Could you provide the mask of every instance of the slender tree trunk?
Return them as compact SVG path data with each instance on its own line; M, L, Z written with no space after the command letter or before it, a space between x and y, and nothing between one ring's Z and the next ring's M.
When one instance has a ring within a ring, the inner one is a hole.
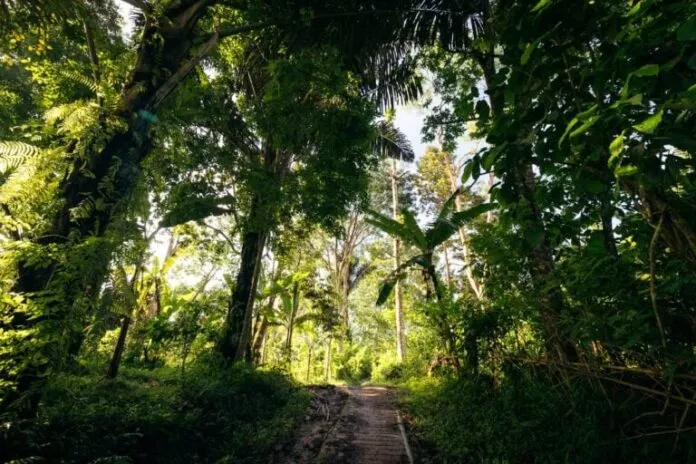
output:
M473 273L471 262L471 255L468 243L468 237L464 227L460 227L458 231L465 264L464 271L470 287L475 297L479 300L483 300L483 293L482 286L476 279ZM447 170L449 176L451 193L456 192L458 188L453 165L449 165ZM461 211L462 207L460 197L455 197L455 205L456 211Z
M111 379L116 378L121 362L126 343L127 336L131 321L131 315L127 315L123 317L120 328L119 335L107 372L106 377Z
M309 342L308 345L308 356L307 360L306 377L306 383L310 383L310 372L312 356L312 346Z
M326 343L325 365L324 368L324 382L327 383L329 382L331 375L331 371L332 339L333 338L329 337Z
M447 284L449 291L452 291L453 287L452 286L452 281L450 265L449 261L448 252L449 246L448 248L447 242L443 242L443 253L445 264L445 268Z
M261 351L265 342L267 332L269 325L268 319L264 315L261 320L259 328L255 337L252 352L253 363L256 365L260 365L261 355Z
M298 308L299 304L299 282L295 282L293 286L291 314L288 323L285 345L285 351L288 362L291 358L292 350L292 340L294 327L294 323Z
M533 284L539 295L538 301L547 342L547 349L561 360L574 361L578 359L577 349L560 330L560 317L565 307L561 287L553 279L554 260L535 193L536 183L532 165L524 161L519 164L515 173L514 183L519 197L518 210L520 225L523 232L535 239L528 242L529 248L528 257L530 265L529 269ZM490 99L491 114L493 118L501 117L504 104L503 94L493 84L495 73L495 60L492 51L476 56L482 70ZM519 158L524 159L525 154L521 152Z
M404 339L404 320L402 304L401 283L397 280L394 291L395 299L395 314L396 336L396 350L397 358L401 363L406 359L406 355ZM398 195L398 182L396 161L393 157L391 160L391 172L392 202L393 218L397 221L399 208ZM393 246L394 256L394 268L397 269L401 264L401 243L399 239L395 237Z

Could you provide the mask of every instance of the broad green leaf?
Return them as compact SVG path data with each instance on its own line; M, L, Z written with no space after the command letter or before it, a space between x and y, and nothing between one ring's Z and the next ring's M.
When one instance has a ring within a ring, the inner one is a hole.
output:
M466 183L470 178L473 172L474 164L474 160L472 159L465 164L461 179L462 184Z
M408 209L404 208L400 210L403 217L404 224L409 231L412 237L410 241L423 251L427 248L425 236L419 226L413 214Z
M692 41L696 40L696 16L693 16L684 23L677 31L677 39L680 41Z
M615 176L617 177L621 177L630 176L636 174L639 170L637 166L633 165L624 165L626 166L621 166L617 167L614 171Z
M646 119L640 123L633 126L633 127L640 132L650 134L654 133L654 132L662 121L664 111L662 108L660 111Z
M634 75L640 77L647 77L654 76L658 75L660 70L660 66L656 64L650 64L644 66L633 72Z

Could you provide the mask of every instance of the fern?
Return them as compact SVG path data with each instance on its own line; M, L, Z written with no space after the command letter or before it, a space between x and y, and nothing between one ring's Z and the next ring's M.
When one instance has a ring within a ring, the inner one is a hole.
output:
M4 142L0 142L0 173L3 177L23 164L26 160L28 158L37 154L40 150L39 148L23 142L13 141L8 141Z
M7 464L32 464L41 462L45 462L45 459L41 457L36 456L32 456L32 457L21 458L16 460L8 461Z
M75 71L67 71L63 70L65 71L61 71L61 75L82 85L90 89L92 93L96 95L100 92L97 83L93 79Z

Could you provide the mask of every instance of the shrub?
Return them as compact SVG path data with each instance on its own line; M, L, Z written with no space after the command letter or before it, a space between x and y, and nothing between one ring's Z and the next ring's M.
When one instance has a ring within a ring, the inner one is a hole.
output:
M182 378L178 369L161 369L154 371L123 369L121 378L107 381L100 376L59 376L49 385L37 424L22 429L22 433L9 438L15 457L37 456L52 462L86 463L101 459L121 459L125 462L174 463L216 462L222 460L239 463L264 461L277 444L287 439L297 420L307 408L309 399L283 374L276 372L258 372L245 367L224 368L215 363L191 365Z

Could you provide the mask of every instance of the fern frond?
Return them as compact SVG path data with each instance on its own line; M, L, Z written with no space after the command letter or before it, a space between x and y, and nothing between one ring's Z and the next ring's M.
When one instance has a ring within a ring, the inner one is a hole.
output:
M25 162L27 158L36 154L41 150L37 147L23 142L15 141L6 141L4 142L0 142L0 174L4 175L16 169Z
M59 73L63 76L88 88L92 91L93 94L97 95L99 91L97 83L90 77L84 75L78 72L69 70L64 70Z

